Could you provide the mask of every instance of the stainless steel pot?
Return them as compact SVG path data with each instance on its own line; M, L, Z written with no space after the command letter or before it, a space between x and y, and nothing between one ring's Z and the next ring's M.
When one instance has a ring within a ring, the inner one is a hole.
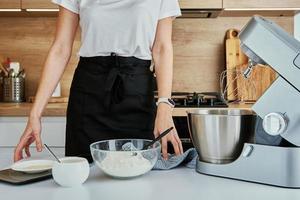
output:
M188 111L188 125L191 138L201 161L218 164L223 164L232 162L241 154L244 142L252 142L254 137L256 115L250 110L230 109L214 109L212 110L198 109L194 110Z

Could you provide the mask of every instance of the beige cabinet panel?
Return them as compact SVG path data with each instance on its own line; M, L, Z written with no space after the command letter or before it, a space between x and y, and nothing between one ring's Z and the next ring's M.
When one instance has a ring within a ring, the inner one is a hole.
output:
M31 9L29 8L36 9L53 9L58 8L58 6L52 3L51 0L22 0L22 8L25 9Z
M223 7L226 8L299 8L300 6L300 0L257 0L223 0Z
M0 0L0 9L17 9L21 8L21 0Z
M180 6L181 8L186 9L207 8L222 8L222 0L179 0Z

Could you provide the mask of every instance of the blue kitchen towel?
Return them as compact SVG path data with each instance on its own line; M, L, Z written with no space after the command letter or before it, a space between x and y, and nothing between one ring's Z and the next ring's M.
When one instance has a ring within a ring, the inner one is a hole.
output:
M196 161L198 157L197 153L195 149L196 148L190 148L181 155L179 156L173 155L175 154L170 154L168 160L164 160L162 156L159 157L157 162L156 163L153 168L153 170L167 170L175 168L181 165L183 165L189 168L195 168L196 166Z
M161 154L158 159L158 160L155 165L154 164L153 170L167 170L175 168L181 165L183 165L189 168L195 168L196 166L196 161L198 157L197 153L195 149L196 148L190 148L181 155L179 156L174 155L176 154L169 154L169 156L168 160L164 160ZM125 143L122 147L122 149L126 151L130 150L133 151L138 149L131 143L129 142L127 143Z

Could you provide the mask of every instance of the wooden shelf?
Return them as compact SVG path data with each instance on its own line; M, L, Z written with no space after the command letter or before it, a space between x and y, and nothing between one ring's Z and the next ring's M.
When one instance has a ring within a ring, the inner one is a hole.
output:
M29 115L30 113L31 108L33 104L31 103L0 103L0 115L1 117L5 116L24 117ZM64 116L66 115L67 103L53 103L47 105L44 111L43 116Z

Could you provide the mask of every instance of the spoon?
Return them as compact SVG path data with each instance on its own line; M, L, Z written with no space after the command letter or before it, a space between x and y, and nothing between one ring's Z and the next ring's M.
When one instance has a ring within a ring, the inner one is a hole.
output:
M53 156L60 164L61 162L58 158L51 150L45 143L44 145L46 148Z
M163 138L165 136L169 133L170 133L171 129L172 131L174 127L170 127L170 128L166 130L162 133L160 135L147 145L146 144L142 150L146 150L147 149L151 146L156 142Z
M148 144L146 145L141 149L138 151L142 150L146 150L156 142L158 141L169 133L174 127L170 127L170 128L161 133L160 136L159 136L153 140ZM135 156L139 154L136 152L132 152L132 156Z
M8 75L10 78L14 78L15 77L15 73L13 69L11 69L8 71Z
M23 69L18 72L20 73L17 73L16 77L20 77L24 75L24 69Z

